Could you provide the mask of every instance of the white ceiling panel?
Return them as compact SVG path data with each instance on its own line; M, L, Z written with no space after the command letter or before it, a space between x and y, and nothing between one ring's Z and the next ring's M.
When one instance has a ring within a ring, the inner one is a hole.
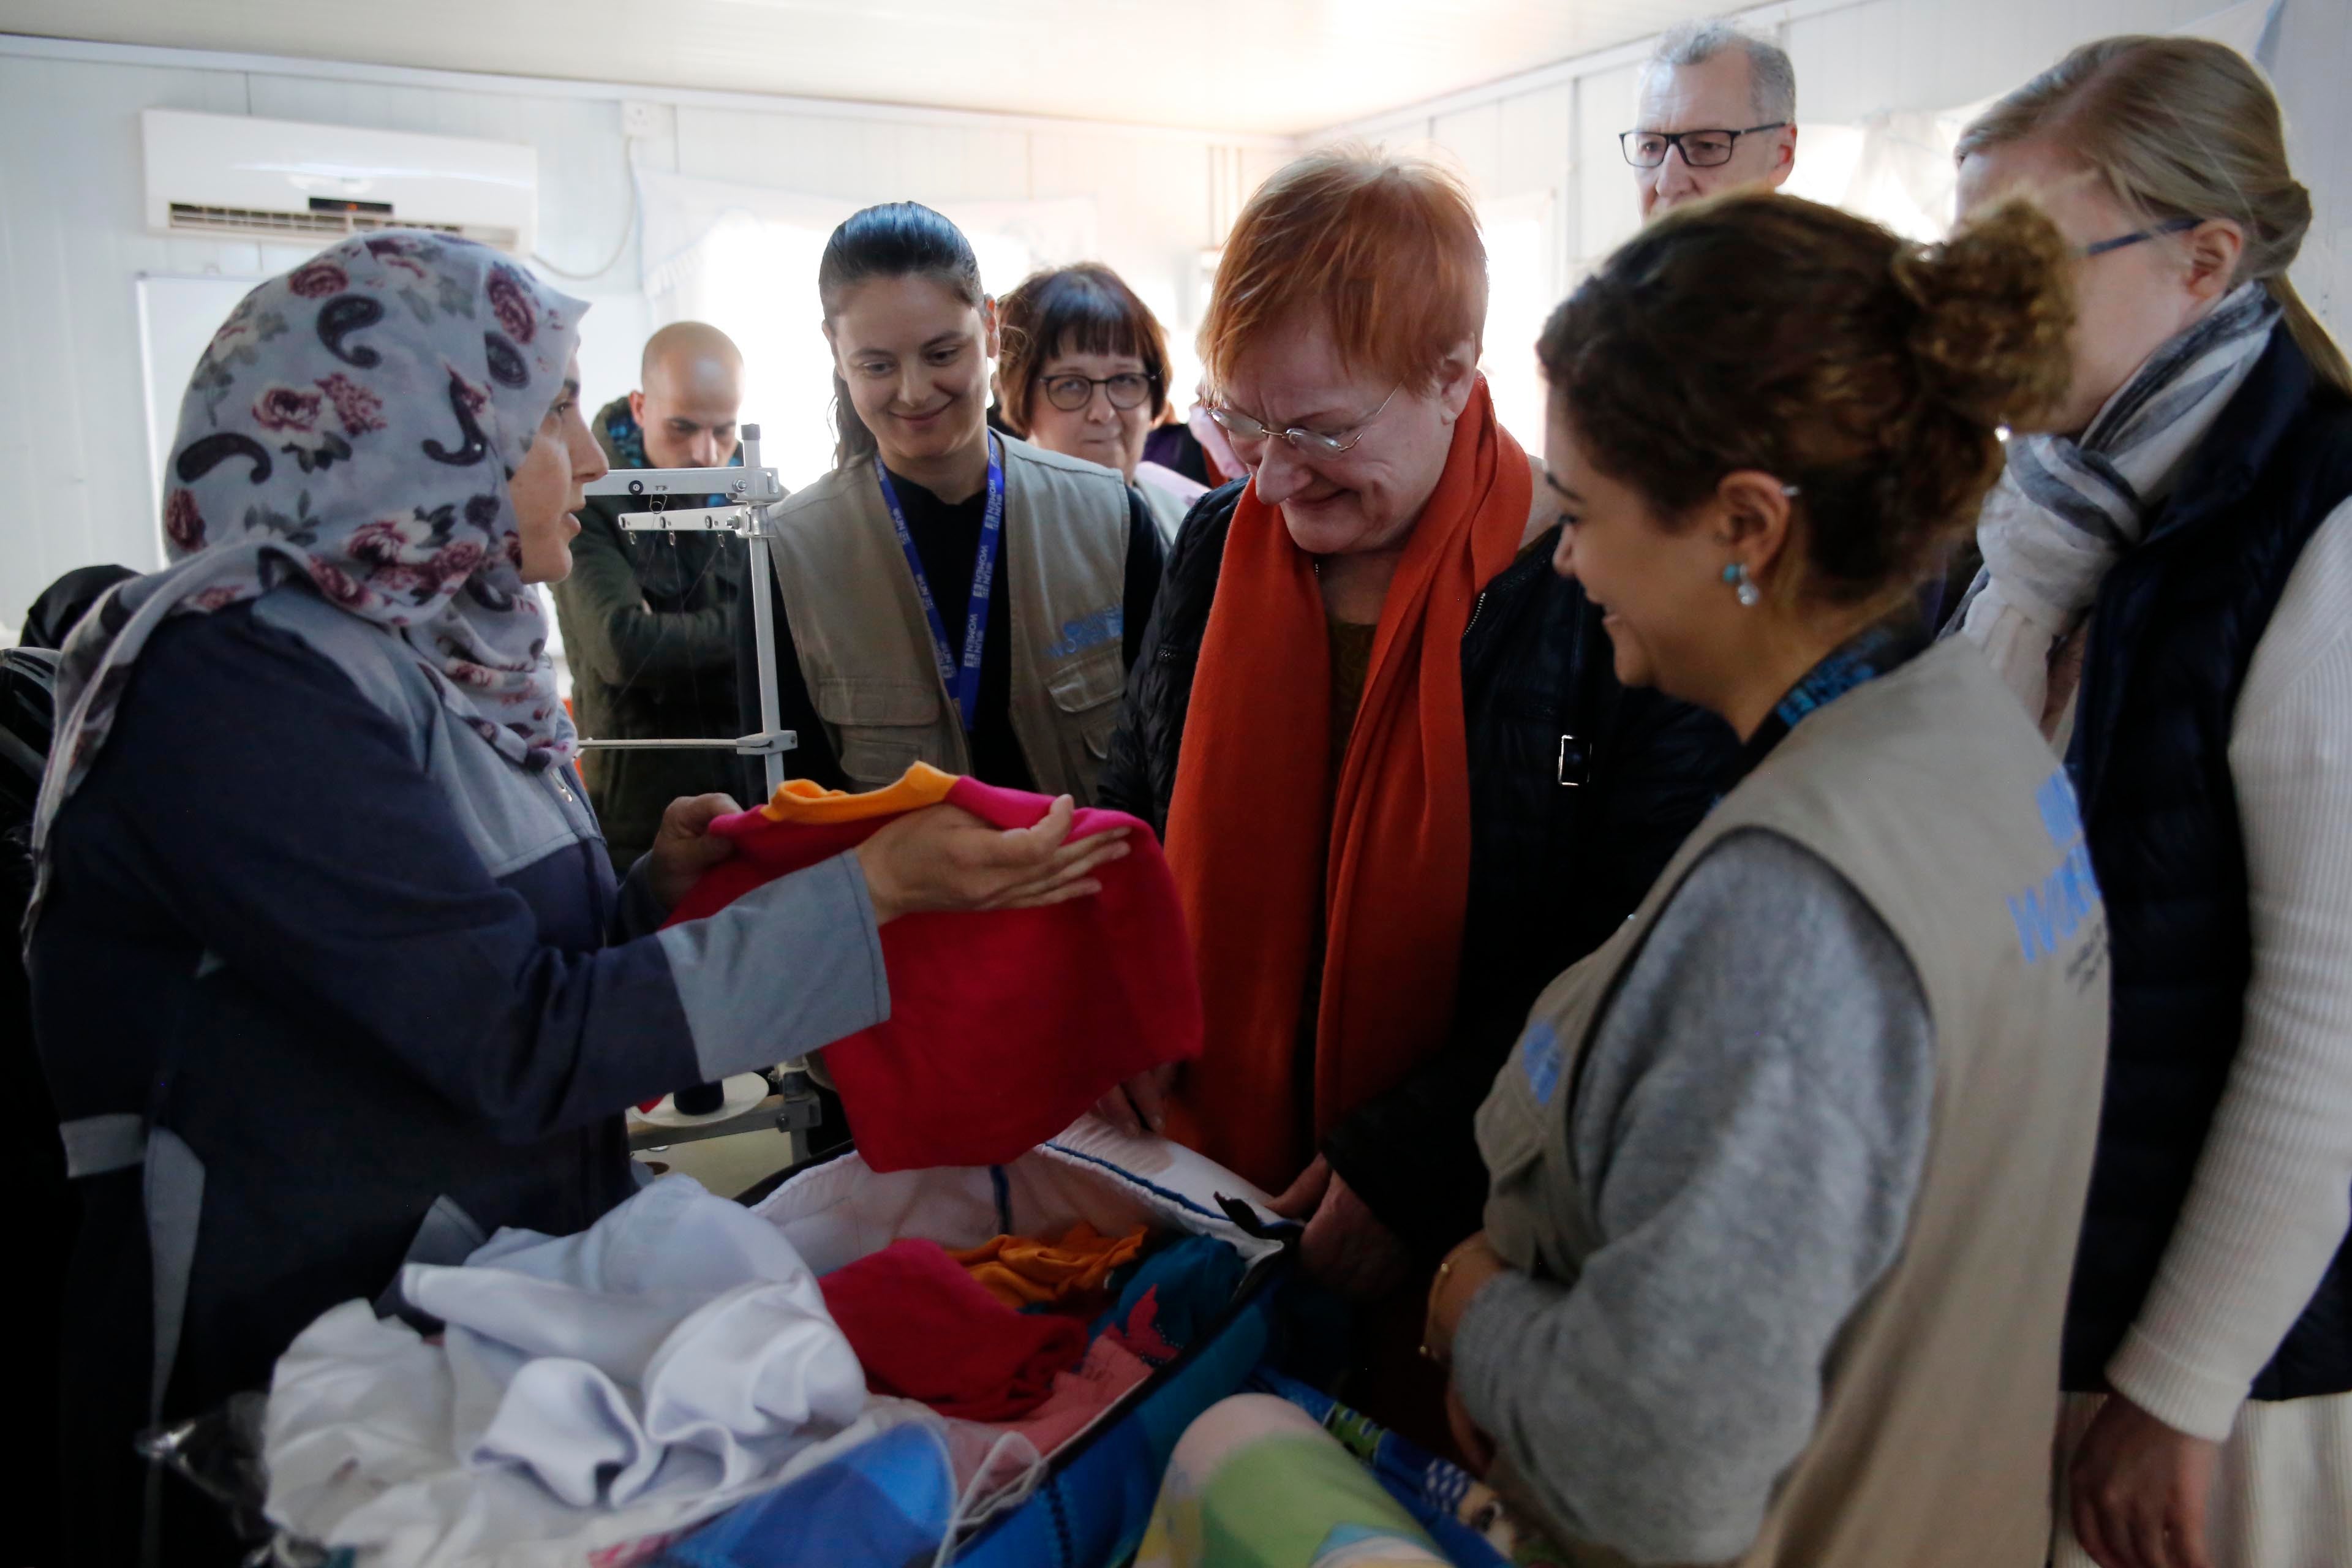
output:
M1721 7L1708 0L0 0L0 31L490 73L749 91L1276 134L1308 132L1623 42Z

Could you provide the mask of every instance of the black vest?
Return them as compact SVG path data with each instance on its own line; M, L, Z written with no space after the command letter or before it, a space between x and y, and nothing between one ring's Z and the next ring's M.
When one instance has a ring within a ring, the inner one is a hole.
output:
M2235 707L2252 659L2306 542L2352 490L2352 403L2318 383L2287 331L2275 329L2270 345L2193 456L2177 491L2152 520L2145 542L2113 566L2098 593L2069 758L2113 931L2113 1034L2099 1142L2069 1307L2063 1377L2067 1390L2103 1390L2105 1367L2139 1312L2177 1224L2240 1042L2252 955L2247 865L2228 753ZM2252 1391L2252 1398L2274 1400L2352 1391L2352 1244L2346 1245Z

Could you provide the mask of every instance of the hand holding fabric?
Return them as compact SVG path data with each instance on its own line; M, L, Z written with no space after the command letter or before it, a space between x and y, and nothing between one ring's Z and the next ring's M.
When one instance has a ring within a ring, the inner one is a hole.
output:
M1001 830L960 807L942 804L908 814L874 833L856 850L879 924L911 912L990 910L1042 907L1097 893L1102 886L1088 875L1102 865L1129 854L1124 827L1068 841L1076 809L1070 796L1057 798L1046 816L1032 827Z
M1307 1221L1301 1245L1301 1260L1310 1276L1350 1300L1370 1300L1388 1294L1403 1282L1411 1269L1411 1256L1402 1241L1332 1169L1328 1159L1320 1155L1270 1206L1280 1215Z
M706 871L737 853L733 840L709 832L712 821L739 813L742 808L732 797L722 793L675 799L667 809L648 853L646 872L648 889L664 910L673 909Z
M1200 999L1171 876L1147 828L1134 818L955 777L918 763L894 786L851 795L790 780L764 807L712 824L711 832L738 841L739 856L715 868L671 913L670 927L713 916L766 884L829 863L841 878L845 851L856 854L887 969L890 1017L827 1045L824 1057L867 1167L877 1172L1007 1162L1066 1128L1113 1087L1160 1064L1197 1057L1201 1037Z
M2078 1542L2101 1568L2212 1568L2207 1531L2208 1510L2219 1468L2220 1445L2174 1429L2120 1394L2111 1396L2098 1412L2074 1458L2068 1477L2073 1524Z

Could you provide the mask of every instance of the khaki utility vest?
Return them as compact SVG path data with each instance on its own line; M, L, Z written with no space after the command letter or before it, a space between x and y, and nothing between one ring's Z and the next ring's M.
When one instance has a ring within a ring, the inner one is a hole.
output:
M1759 1568L2039 1568L2048 1553L2061 1329L2099 1117L2107 1022L2106 926L2072 790L2042 738L1972 646L1954 640L1810 715L1696 828L1626 927L1546 990L1476 1121L1491 1178L1488 1237L1516 1268L1569 1285L1604 1239L1576 1167L1569 1133L1579 1065L1616 985L1682 879L1714 843L1745 828L1780 833L1837 868L1887 926L1918 975L1932 1021L1936 1072L1929 1147L1899 1258L1839 1332L1822 1373L1823 1405L1811 1443L1781 1481L1759 1538L1738 1563ZM1623 1559L1545 1520L1573 1563L1616 1565ZM1542 1519L1543 1505L1504 1459L1496 1484Z
M971 771L967 735L935 660L929 626L869 459L837 470L789 498L778 510L772 556L806 686L843 771L859 791L888 784L919 761L957 774ZM1117 472L1001 437L1005 486L1002 543L994 570L1006 577L1012 666L1010 722L1039 791L1090 805L1125 685L1123 604L1129 506L1126 487ZM943 616L955 616L962 606L940 605Z

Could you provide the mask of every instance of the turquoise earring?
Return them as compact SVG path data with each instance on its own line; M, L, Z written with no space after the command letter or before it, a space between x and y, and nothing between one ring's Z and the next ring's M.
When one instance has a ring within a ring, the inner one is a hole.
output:
M1732 563L1724 567L1721 575L1724 584L1734 587L1737 600L1744 607L1752 607L1760 601L1760 593L1743 563Z

